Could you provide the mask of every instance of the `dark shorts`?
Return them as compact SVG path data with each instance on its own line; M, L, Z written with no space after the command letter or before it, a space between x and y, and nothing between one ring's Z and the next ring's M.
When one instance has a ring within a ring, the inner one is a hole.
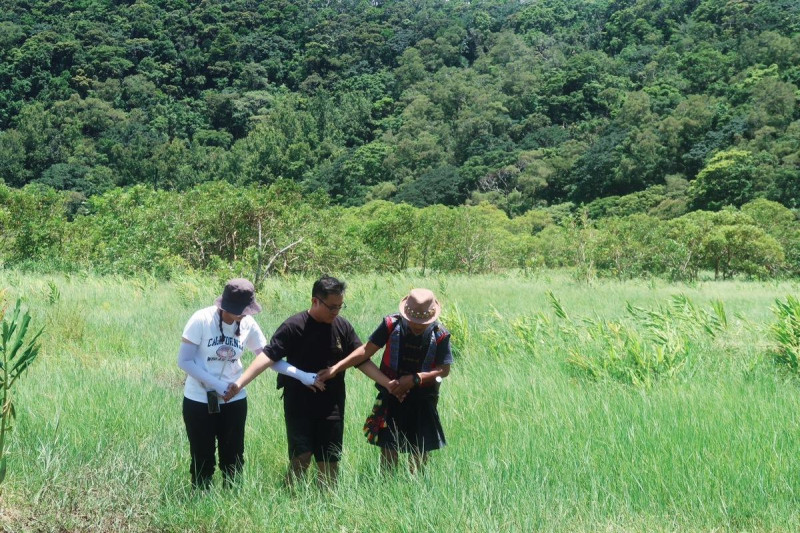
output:
M438 413L438 393L430 389L419 389L411 391L402 403L383 389L379 394L386 407L385 415L386 427L379 432L377 441L372 443L380 447L402 452L420 453L440 449L446 445L445 437Z
M332 419L308 417L285 413L289 457L293 458L311 452L317 462L338 462L341 457L343 438L343 421L341 416Z

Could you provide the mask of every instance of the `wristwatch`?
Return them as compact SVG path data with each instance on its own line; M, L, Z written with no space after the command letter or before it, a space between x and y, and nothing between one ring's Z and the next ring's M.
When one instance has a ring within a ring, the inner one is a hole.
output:
M421 382L421 378L419 374L418 373L414 373L413 375L412 373L413 386L416 387L420 386Z

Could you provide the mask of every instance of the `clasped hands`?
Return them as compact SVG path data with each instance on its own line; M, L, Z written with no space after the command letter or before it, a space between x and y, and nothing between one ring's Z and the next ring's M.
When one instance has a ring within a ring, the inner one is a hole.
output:
M242 388L234 382L230 382L221 398L226 402L230 400L240 392Z
M409 374L398 379L391 380L386 389L402 403L407 395L410 389L414 387L413 378Z
M390 380L386 386L389 393L393 395L401 402L404 400L408 393L408 391L414 387L413 377L409 374L398 379ZM330 367L320 371L317 375L318 380L326 381L334 377L337 373L337 369Z

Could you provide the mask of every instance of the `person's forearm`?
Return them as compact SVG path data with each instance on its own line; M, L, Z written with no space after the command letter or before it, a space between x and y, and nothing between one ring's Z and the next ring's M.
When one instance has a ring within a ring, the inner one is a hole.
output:
M247 385L260 374L274 363L264 352L259 352L255 358L243 373L235 382L241 389Z
M334 375L362 362L367 358L365 349L366 345L363 345L357 348L346 357L333 365L331 368L332 374Z
M429 385L434 383L437 378L442 378L448 377L450 370L449 364L444 366L428 372L419 372L418 374L420 378L420 385Z
M390 380L371 360L367 360L357 368L363 373L377 383L385 388L389 387Z
M280 360L270 365L271 370L297 380L307 386L312 386L316 379L316 374L303 371L290 364L284 360Z
M216 378L207 371L204 367L199 364L198 359L199 347L191 343L182 341L179 350L177 361L178 366L188 375L200 382L204 388L214 390L221 395L224 393L226 386L220 379Z

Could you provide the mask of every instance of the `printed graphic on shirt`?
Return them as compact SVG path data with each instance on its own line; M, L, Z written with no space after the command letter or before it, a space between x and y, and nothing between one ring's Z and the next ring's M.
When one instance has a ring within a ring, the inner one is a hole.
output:
M216 352L216 358L209 358L209 360L231 361L235 359L236 353L235 349L227 345L223 345L218 348Z

